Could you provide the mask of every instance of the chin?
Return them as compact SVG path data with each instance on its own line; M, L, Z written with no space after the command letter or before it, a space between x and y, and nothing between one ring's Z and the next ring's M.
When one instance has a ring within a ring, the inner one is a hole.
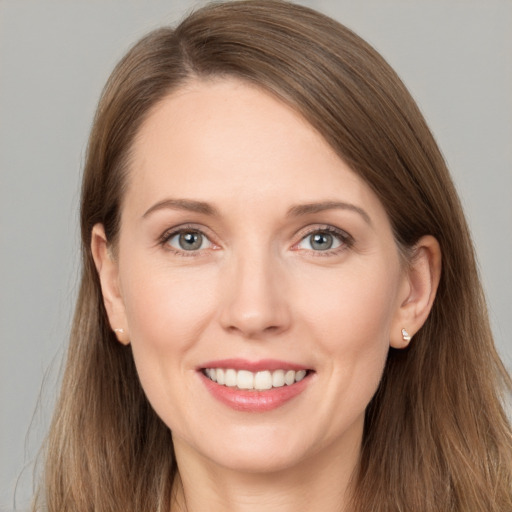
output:
M236 453L232 452L223 456L215 457L212 461L225 468L239 473L268 475L285 471L300 465L302 458L299 453L283 453L281 450L277 449L263 451L251 449L247 450L243 449L238 449Z
M321 450L322 446L314 443L308 432L295 432L296 435L289 435L293 428L289 425L278 426L274 424L272 425L225 430L222 439L208 438L204 437L198 444L191 440L186 441L178 440L177 454L179 458L180 449L192 449L196 454L201 455L216 466L241 473L253 474L257 473L266 474L276 473L298 467L306 460L311 458ZM181 446L184 441L185 447Z

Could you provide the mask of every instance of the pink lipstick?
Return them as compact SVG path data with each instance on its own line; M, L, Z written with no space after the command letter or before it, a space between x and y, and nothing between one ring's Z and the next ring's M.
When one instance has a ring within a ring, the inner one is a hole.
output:
M235 410L249 412L264 412L280 407L304 391L310 382L313 371L303 366L285 361L271 360L248 361L240 359L224 359L206 363L197 369L201 379L208 390L216 399Z

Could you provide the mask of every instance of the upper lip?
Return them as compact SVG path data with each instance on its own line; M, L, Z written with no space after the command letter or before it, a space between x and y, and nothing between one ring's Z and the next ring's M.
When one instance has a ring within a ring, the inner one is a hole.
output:
M299 364L287 361L272 359L262 359L253 361L237 358L229 358L231 359L226 359L210 361L203 364L198 368L200 370L208 368L217 368L241 370L245 370L255 372L268 370L270 371L282 369L283 370L293 370L297 371L311 369L306 366Z

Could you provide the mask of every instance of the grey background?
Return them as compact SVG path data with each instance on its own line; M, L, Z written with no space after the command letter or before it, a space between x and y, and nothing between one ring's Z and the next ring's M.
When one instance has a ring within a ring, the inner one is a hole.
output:
M83 1L0 0L0 510L12 510L14 487L19 474L18 509L25 509L31 494L32 464L49 420L71 317L78 277L77 212L80 174L88 132L99 92L113 66L131 44L150 29L177 20L198 2L170 0L166 1L96 0ZM425 114L454 175L473 233L498 346L509 369L512 365L512 95L512 0L388 0L372 1L312 0L301 2L330 14L350 27L374 45L400 74Z

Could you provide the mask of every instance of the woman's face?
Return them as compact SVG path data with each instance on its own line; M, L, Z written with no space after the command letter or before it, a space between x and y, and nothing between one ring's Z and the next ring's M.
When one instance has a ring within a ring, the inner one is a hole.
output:
M108 309L112 327L123 327L131 344L142 386L156 412L171 429L177 450L221 466L252 471L284 469L325 453L339 453L348 449L357 454L362 433L364 412L379 383L391 341L401 335L400 309L410 291L387 215L375 194L334 152L322 137L294 111L262 90L231 78L192 82L164 99L145 121L134 145L128 186L122 211L118 255L109 278L112 295Z

